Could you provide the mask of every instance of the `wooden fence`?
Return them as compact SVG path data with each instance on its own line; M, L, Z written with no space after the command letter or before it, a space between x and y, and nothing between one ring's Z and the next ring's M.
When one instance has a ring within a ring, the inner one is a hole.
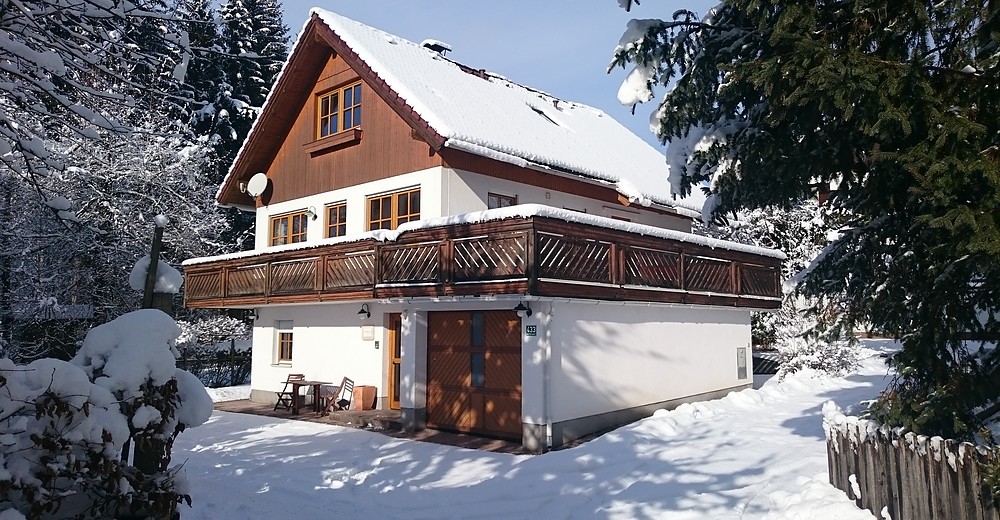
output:
M828 464L831 484L842 490L862 508L867 509L880 519L887 513L892 520L1000 520L997 506L986 489L983 479L986 465L1000 462L998 450L972 444L897 432L878 427L869 421L850 420L840 424L826 424Z
M238 350L233 345L228 349L196 348L180 348L181 357L177 360L177 366L195 375L209 388L214 388L249 384L251 365L251 354L249 350Z

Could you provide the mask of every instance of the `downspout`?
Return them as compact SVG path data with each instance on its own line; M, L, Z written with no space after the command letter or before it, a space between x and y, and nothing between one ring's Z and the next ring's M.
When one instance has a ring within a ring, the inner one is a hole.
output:
M553 445L553 425L550 411L551 409L551 369L550 365L552 356L551 353L551 344L552 340L551 327L552 321L554 314L554 301L549 301L549 311L544 317L544 335L545 341L543 359L543 391L544 395L543 404L543 417L546 428L546 448L551 449Z

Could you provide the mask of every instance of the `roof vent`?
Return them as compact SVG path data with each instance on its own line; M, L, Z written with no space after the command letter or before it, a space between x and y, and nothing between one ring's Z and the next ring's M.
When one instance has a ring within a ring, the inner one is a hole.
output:
M442 41L432 39L424 39L420 45L425 48L429 49L442 55L453 50L452 46Z

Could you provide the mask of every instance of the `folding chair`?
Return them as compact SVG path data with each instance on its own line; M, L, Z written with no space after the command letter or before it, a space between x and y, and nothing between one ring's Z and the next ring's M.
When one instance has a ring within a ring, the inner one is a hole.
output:
M278 408L282 408L286 410L291 410L294 402L293 400L299 397L293 394L292 388L294 388L291 383L305 380L304 374L289 374L287 377L282 391L276 392L277 396L277 401L273 409L275 412Z
M354 382L351 378L344 377L339 387L333 387L333 392L323 395L326 401L324 409L321 415L326 416L332 410L345 410L349 408L353 397Z

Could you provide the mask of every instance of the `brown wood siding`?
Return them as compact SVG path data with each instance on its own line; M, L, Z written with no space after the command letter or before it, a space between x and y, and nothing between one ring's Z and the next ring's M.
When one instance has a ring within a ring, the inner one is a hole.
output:
M429 427L492 435L505 438L519 439L521 435L521 355L520 320L513 311L484 311L484 346L477 348L472 347L472 313L463 311L428 313L427 410L427 423ZM483 386L473 386L471 368L473 351L482 353L483 361Z
M541 188L570 194L597 200L613 206L622 206L620 194L612 187L597 185L560 174L550 174L457 150L444 147L440 152L444 167L467 171L505 180L517 182ZM670 215L683 220L692 220L688 216L641 206L641 210Z
M329 151L311 154L303 146L316 141L316 95L358 80L360 76L342 59L335 56L330 58L320 74L313 91L298 110L298 116L267 171L273 186L267 203L271 204L441 165L441 157L433 153L427 143L413 137L411 129L368 83L362 82L362 134L359 142L339 146Z

